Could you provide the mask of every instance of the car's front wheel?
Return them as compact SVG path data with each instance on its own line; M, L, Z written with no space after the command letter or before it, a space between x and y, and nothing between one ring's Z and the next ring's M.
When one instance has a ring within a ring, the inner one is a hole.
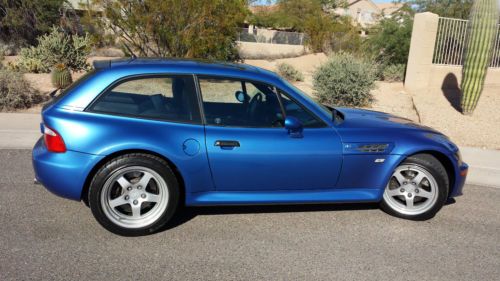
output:
M156 231L167 223L175 212L179 199L179 191L177 179L165 161L158 157L146 154L133 153L121 156L111 160L98 170L91 183L89 190L89 204L94 216L99 223L108 230L114 233L127 236L133 236L149 234Z
M388 213L395 216L407 219L418 220L425 220L433 217L439 211L446 201L448 193L448 186L449 182L446 170L438 159L431 155L427 154L418 154L409 157L400 165L394 171L384 191L381 208Z

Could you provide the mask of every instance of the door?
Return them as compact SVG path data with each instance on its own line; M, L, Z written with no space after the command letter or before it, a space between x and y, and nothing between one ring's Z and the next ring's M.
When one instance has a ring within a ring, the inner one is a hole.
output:
M203 102L203 108L206 121L206 146L213 179L216 190L225 191L253 191L327 189L334 188L340 171L342 155L341 141L335 130L313 115L282 92L277 93L274 87L256 82L225 79L200 77L199 81ZM304 126L302 138L292 137L283 126L286 114L300 119Z

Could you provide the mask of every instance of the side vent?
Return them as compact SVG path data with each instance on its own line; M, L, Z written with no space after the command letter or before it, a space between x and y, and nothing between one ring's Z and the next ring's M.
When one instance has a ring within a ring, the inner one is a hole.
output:
M343 149L345 154L389 154L393 147L393 143L344 143Z
M367 145L362 145L357 148L357 150L361 152L376 153L384 152L387 148L390 145L386 144L365 144Z

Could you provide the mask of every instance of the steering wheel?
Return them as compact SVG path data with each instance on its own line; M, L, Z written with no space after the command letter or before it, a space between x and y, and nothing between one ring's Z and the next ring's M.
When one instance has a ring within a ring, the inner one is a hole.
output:
M254 117L257 112L257 107L258 109L259 105L263 103L263 97L262 93L258 93L254 95L250 101L247 108L247 115L250 120L254 120Z

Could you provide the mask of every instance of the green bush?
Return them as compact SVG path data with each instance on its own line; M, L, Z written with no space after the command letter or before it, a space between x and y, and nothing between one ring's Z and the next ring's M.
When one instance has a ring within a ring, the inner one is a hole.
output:
M375 88L376 72L376 64L365 59L354 57L352 54L340 52L331 56L327 62L319 67L315 73L313 79L313 83L315 94L318 98L320 102L335 106L367 106L374 100L370 91Z
M296 69L291 65L286 63L279 63L276 68L279 75L290 81L303 81L304 77L302 73Z
M0 69L0 111L8 111L18 109L22 109L31 107L36 104L40 103L44 101L44 96L30 86L28 82L24 80L22 74L5 69Z
M30 72L38 72L49 73L55 64L62 63L72 70L83 70L89 67L86 60L90 52L90 40L88 36L67 35L54 27L50 33L39 37L38 39L38 45L35 47L25 48L21 49L20 56L18 64L20 69Z
M406 65L402 64L396 64L394 65L389 65L384 68L382 73L383 79L384 81L393 82L399 82L404 80Z
M413 19L409 13L404 11L396 12L391 18L384 18L377 24L370 28L367 39L363 43L364 53L372 56L377 63L385 65L394 64L406 64L408 59L411 38L413 23Z

